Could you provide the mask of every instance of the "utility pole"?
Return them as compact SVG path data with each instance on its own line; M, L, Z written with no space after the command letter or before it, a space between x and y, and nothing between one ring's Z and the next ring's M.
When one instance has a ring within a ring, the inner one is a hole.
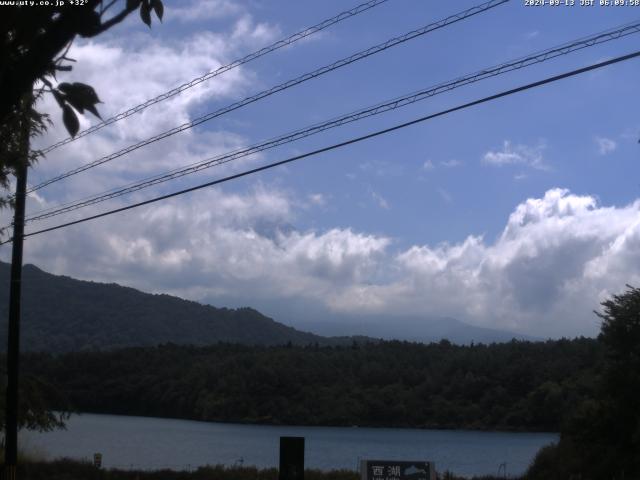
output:
M20 316L23 254L24 227L27 177L29 158L29 145L30 129L29 110L31 106L31 95L23 104L24 109L21 121L21 138L20 144L23 160L17 168L16 173L16 183L15 206L13 229L8 332L7 365L7 379L5 425L5 453L4 480L16 480L17 453L18 413L18 392L20 341Z

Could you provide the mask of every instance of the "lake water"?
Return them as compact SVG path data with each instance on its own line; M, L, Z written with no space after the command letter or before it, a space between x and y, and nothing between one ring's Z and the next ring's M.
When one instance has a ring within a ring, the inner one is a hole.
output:
M278 467L279 436L305 436L305 467L325 470L338 469L358 469L359 459L432 460L439 471L449 470L460 475L496 474L500 464L506 462L508 475L522 474L541 446L557 441L558 435L551 433L513 433L452 430L387 429L334 427L263 426L213 423L168 419L89 414L73 415L67 424L67 430L47 433L20 432L20 442L24 448L46 456L51 459L63 456L80 459L91 459L96 452L103 453L103 467L151 469L168 468L177 470L192 469L209 464L223 464L229 466L242 462L245 466Z

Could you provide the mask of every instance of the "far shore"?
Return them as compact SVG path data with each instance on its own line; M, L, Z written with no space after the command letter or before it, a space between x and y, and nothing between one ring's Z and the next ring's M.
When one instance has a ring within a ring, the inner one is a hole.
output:
M496 433L522 433L559 435L559 432L541 430L518 428L492 428L476 425L441 425L437 424L433 425L421 425L417 426L386 424L385 425L375 424L368 425L364 424L357 425L348 423L342 424L287 424L275 422L259 422L225 421L221 420L211 421L186 417L161 417L150 415L131 415L124 413L115 413L91 411L70 412L70 416L80 416L84 414L93 415L99 415L123 417L186 421L212 424L237 425L263 427L277 427L332 428L352 428L385 429L425 430L446 431Z

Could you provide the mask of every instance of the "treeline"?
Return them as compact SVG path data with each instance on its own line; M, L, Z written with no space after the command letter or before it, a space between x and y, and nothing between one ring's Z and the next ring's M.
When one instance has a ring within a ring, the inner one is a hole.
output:
M537 342L514 341L502 344L459 346L445 341L428 345L395 341L347 346L306 346L254 347L226 344L204 347L167 345L111 351L59 354L28 354L23 357L23 370L58 386L72 408L84 412L156 416L212 421L272 424L371 426L557 431L579 400L590 396L598 377L598 368L603 356L602 346L594 339L580 339Z

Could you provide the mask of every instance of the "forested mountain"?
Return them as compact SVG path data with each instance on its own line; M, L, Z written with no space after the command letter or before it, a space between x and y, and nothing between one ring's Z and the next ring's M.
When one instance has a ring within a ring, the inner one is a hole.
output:
M601 345L595 339L580 339L531 343L518 341L488 345L457 346L445 341L428 345L396 341L335 347L307 346L256 347L222 344L201 348L173 345L102 352L80 352L61 355L27 354L22 363L25 373L45 378L68 396L69 403L79 411L181 418L212 421L282 424L461 428L558 431L564 418L592 391L603 352Z
M350 339L331 339L300 331L277 322L250 308L233 309L217 308L167 295L156 295L117 285L82 281L68 277L49 274L32 265L25 265L23 271L22 317L21 326L22 351L42 351L61 352L78 350L107 349L131 346L157 345L171 341L177 344L207 345L221 341L234 343L270 345L319 343L350 342ZM9 264L0 262L0 350L6 350L6 325L8 314Z

